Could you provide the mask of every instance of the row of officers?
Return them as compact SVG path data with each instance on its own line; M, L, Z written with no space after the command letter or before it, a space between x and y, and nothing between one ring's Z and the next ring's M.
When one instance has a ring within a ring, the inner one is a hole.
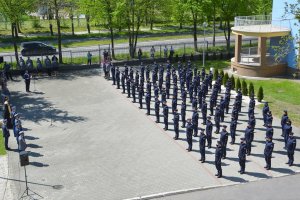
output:
M218 95L221 91L222 77L218 77L212 87L212 72L206 74L204 69L200 72L194 69L194 74L190 66L186 67L178 66L179 79L177 76L176 69L167 63L167 73L164 81L164 67L158 69L158 65L154 65L152 73L152 83L150 80L150 69L148 65L145 72L145 67L141 66L140 75L138 71L134 74L133 67L129 70L126 65L124 72L120 72L119 68L112 65L104 66L105 78L112 79L113 85L117 85L118 90L122 85L123 93L127 93L128 98L132 97L135 104L136 102L136 91L138 94L138 101L141 110L143 107L144 96L147 110L147 115L150 115L151 105L151 94L153 85L155 100L154 107L156 118L156 122L160 123L160 104L163 108L164 130L168 130L169 120L168 121L169 109L167 102L171 95L169 90L171 89L171 76L173 81L172 106L173 121L175 134L174 138L176 141L179 137L179 123L181 114L182 128L186 127L186 138L188 145L187 151L192 151L193 142L192 137L198 137L198 125L199 117L198 108L201 109L203 124L207 127L201 130L199 142L201 156L200 161L205 163L205 147L207 141L207 147L211 149L213 126L216 128L215 133L220 135L220 139L217 143L215 158L215 164L218 172L216 175L222 178L221 158L225 159L229 133L231 137L231 144L235 144L235 135L238 118L242 105L242 93L238 90L233 106L231 114L230 132L226 132L227 125L220 126L224 120L225 114L229 114L229 109L231 85L230 78L225 87L225 95L218 101ZM251 148L254 137L254 129L256 124L256 120L254 115L255 103L254 95L251 94L248 111L248 125L245 131L245 135L241 140L240 147L238 155L241 168L240 173L243 174L245 170L246 155L251 155ZM263 111L264 126L266 126L266 144L264 152L266 164L266 169L271 169L271 161L274 144L272 141L273 135L273 130L272 126L273 116L266 102ZM285 139L285 147L287 151L289 166L293 165L294 159L294 153L296 146L296 141L291 128L291 122L288 118L287 111L284 111L281 124L282 128L282 135ZM186 105L187 94L189 94L189 100L192 106L193 111L192 118L186 120ZM182 101L180 114L178 113L177 104L179 90L181 94ZM209 107L207 106L206 99L209 89L211 89ZM144 92L144 74L146 74L146 92ZM210 117L214 115L214 125ZM180 90L177 85L178 80L180 84ZM211 116L207 116L208 109ZM158 99L161 94L161 100ZM222 126L222 132L219 131ZM165 88L162 84L165 83Z

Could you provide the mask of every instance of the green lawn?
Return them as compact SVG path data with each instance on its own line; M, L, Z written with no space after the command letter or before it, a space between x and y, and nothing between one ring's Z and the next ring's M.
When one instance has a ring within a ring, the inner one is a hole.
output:
M2 130L0 130L0 155L5 155L6 153L6 152L4 144L4 140L2 132Z

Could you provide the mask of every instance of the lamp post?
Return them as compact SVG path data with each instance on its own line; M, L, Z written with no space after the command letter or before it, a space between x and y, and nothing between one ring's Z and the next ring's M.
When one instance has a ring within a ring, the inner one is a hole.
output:
M206 43L205 36L205 28L207 27L207 23L205 21L203 24L204 37L202 38L204 38L203 43L203 48L202 46L203 50L203 69L205 66L205 41Z

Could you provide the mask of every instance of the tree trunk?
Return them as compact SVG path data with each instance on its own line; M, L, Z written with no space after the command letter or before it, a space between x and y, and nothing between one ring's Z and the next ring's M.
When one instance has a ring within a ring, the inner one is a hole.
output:
M58 33L57 31L58 37L58 47L59 59L59 63L61 64L63 63L62 54L61 39L61 34L60 19L58 14L59 9L57 4L57 0L54 0L55 12L56 16L57 28Z
M70 15L71 23L72 35L74 36L75 35L74 30L74 18L73 14Z
M114 35L113 28L111 25L110 29L111 41L111 46L112 52L111 50L112 54L112 58L115 59L114 44Z
M19 65L18 49L17 44L16 37L15 37L17 32L17 28L15 23L12 23L11 26L11 31L13 42L14 47L15 57L17 64L18 67Z
M195 19L193 22L193 33L194 43L194 47L195 51L198 51L197 44L197 22Z
M90 16L88 15L86 15L86 20L87 26L88 34L90 34Z
M179 29L180 29L184 28L181 26L183 26L181 21L179 24Z
M150 28L151 32L153 29L153 19L151 17Z
M215 43L216 33L216 7L214 3L213 8L213 47L215 47Z
M230 51L230 36L231 32L230 27L230 22L228 19L227 24L227 48L228 54Z
M18 20L17 22L17 29L18 33L22 33L21 29L20 28L20 24Z
M219 29L223 29L223 22L221 18L219 24Z

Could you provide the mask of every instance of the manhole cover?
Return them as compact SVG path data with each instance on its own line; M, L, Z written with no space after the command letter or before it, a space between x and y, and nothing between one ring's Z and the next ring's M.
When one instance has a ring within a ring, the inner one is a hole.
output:
M59 190L63 189L64 186L62 185L56 185L52 186L53 188L54 189Z

